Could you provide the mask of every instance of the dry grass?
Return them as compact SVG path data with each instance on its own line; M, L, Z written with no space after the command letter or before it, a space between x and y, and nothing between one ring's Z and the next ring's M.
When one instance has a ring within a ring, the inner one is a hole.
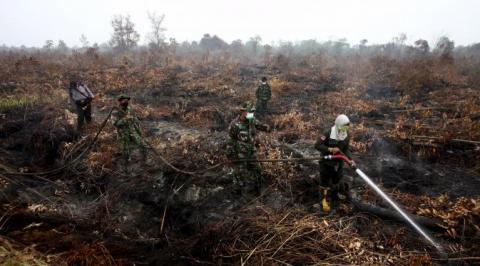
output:
M442 195L435 197L424 195L420 196L408 193L396 191L390 191L393 198L397 201L409 212L421 216L433 218L444 231L437 231L437 236L452 240L447 248L447 252L452 254L472 251L478 253L479 247L477 243L480 239L480 197L469 198L463 197L455 199L451 199L446 195ZM371 189L366 189L363 193L362 198L368 201L378 204L378 198ZM388 191L388 189L383 188L383 190Z
M275 116L272 120L274 127L277 130L289 132L295 132L300 134L304 134L312 130L312 126L310 122L304 120L302 112L296 111L290 111L286 113Z
M0 264L6 266L28 265L31 266L44 266L51 265L51 263L57 259L57 256L46 256L38 252L33 248L22 248L18 245L17 245L2 237L0 237ZM66 265L66 263L59 260L57 265Z
M413 147L426 157L442 157L445 149L463 150L451 146L453 138L480 141L480 108L478 87L467 88L473 79L476 67L461 62L444 64L436 58L397 59L384 56L357 59L320 53L308 56L282 55L271 56L266 70L241 75L242 69L252 70L244 61L230 58L226 55L209 57L199 53L172 57L169 66L161 67L140 63L139 55L117 58L92 53L65 58L53 64L49 57L7 59L15 64L0 65L0 78L16 80L19 84L14 97L0 102L1 123L7 120L7 114L15 113L19 110L44 111L48 114L40 124L46 133L41 136L56 136L54 130L73 126L72 115L67 113L65 88L71 75L76 73L98 94L95 103L100 119L109 107L116 104L115 95L126 91L133 96L134 109L142 119L156 121L161 119L172 120L182 133L178 140L170 141L156 137L149 140L172 162L183 169L196 170L225 160L222 149L227 135L210 134L209 129L218 125L221 119L230 119L236 107L246 100L254 100L254 92L259 75L267 75L273 92L272 103L281 102L286 104L284 113L268 116L266 121L276 130L270 134L260 134L258 156L262 158L288 158L292 154L285 154L274 142L280 134L297 134L301 140L313 141L321 131L331 126L336 116L342 112L354 118L352 130L352 147L355 152L366 153L373 140L369 130L369 113L379 113L383 129L378 129L379 134L396 140L411 148L409 141L416 135L435 136L438 140L430 141L431 146ZM241 216L229 218L214 226L211 233L223 239L216 243L211 259L216 262L230 262L248 265L298 265L347 264L370 265L426 265L434 263L433 253L409 242L413 237L404 229L383 233L388 226L376 220L352 214L348 208L341 210L345 217L333 216L325 218L299 208L276 211L267 206L255 203L245 209ZM453 200L443 197L433 198L396 192L395 198L417 214L441 219L445 226L443 236L452 241L451 251L478 254L478 247L468 242L479 238L479 199L463 198ZM89 154L83 165L87 166L82 174L94 175L117 166L113 154L118 151L115 130L110 124L99 138L99 143ZM81 265L113 265L115 260L102 242L92 242L62 254L63 263ZM271 179L274 187L283 191L292 191L292 181L299 177L299 171L294 163L263 164L263 173ZM0 258L18 263L45 265L45 258L28 250L21 251L3 243ZM370 87L382 87L381 93L398 93L393 97L368 98L366 93ZM59 147L64 160L74 153L79 141ZM32 143L34 152L43 153L50 138ZM471 149L472 168L480 172L478 150ZM185 129L207 131L209 136L201 136ZM49 100L39 104L35 99L43 98L49 94ZM368 199L373 197L367 189L364 196ZM470 74L462 74L467 66Z
M409 251L403 245L400 231L391 235L383 235L388 241L379 241L374 237L367 235L371 234L375 235L372 230L367 232L360 230L358 224L362 224L372 228L381 226L378 224L374 225L375 221L362 216L331 217L325 218L295 209L290 209L277 212L264 205L256 205L245 210L244 215L236 219L232 219L216 226L216 230L226 230L223 236L215 250L214 259L226 261L233 260L242 265L336 265L340 264L357 265L412 265L412 263L431 264L433 259L424 251Z
M104 244L99 242L94 242L96 243L87 244L80 247L74 249L62 255L62 260L58 262L64 262L68 265L80 265L85 266L94 265L109 266L118 265Z

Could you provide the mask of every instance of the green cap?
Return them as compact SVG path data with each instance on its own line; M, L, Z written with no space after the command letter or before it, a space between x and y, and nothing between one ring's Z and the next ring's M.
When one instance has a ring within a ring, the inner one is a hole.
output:
M131 99L130 96L129 96L126 94L120 94L117 98L117 100L127 99L130 100Z

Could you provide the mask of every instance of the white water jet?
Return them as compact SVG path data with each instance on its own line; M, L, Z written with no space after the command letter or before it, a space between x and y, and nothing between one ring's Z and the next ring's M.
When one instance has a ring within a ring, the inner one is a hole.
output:
M407 222L411 224L413 228L425 238L428 242L434 246L441 255L445 255L446 254L442 246L434 241L415 221L408 216L406 212L402 209L386 194L367 176L364 172L357 168L355 172L371 187L385 200L399 213L400 213Z

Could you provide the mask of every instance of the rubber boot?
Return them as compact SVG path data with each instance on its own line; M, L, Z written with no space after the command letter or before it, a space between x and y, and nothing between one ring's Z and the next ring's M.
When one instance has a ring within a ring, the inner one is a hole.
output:
M321 203L322 211L325 213L329 213L331 210L330 204L328 198L328 193L329 189L327 188L322 187L320 188L321 198Z

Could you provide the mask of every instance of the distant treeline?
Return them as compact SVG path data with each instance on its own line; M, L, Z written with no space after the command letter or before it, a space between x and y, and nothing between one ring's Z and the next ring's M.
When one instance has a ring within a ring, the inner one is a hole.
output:
M30 54L43 53L68 54L91 52L121 54L150 51L157 53L174 54L179 56L200 53L207 53L214 54L225 53L229 56L236 57L247 57L254 60L268 56L281 54L285 56L301 56L317 54L322 54L334 56L358 56L370 58L380 55L401 59L425 55L431 55L443 57L459 58L463 57L480 60L480 42L466 46L455 46L455 42L447 37L440 37L433 47L426 40L420 39L411 44L406 44L406 37L402 34L398 37L393 38L391 42L383 44L368 44L368 40L365 39L356 44L351 44L345 39L333 40L321 42L316 40L307 40L294 42L284 41L273 44L263 44L260 36L252 37L248 41L236 40L228 43L216 35L205 34L199 41L185 41L180 43L172 38L168 40L162 39L156 42L151 41L148 45L137 45L135 40L128 45L117 45L113 42L98 45L97 43L90 45L82 34L81 40L85 44L81 47L69 47L62 39L56 44L51 40L47 40L44 46L40 48L23 46L17 47L0 46L0 53L10 52Z
M279 55L289 57L315 55L319 54L336 57L356 57L371 58L380 55L398 59L429 55L450 59L463 57L480 61L480 43L464 46L455 47L454 41L445 36L439 38L434 45L423 39L416 40L410 45L406 44L407 37L403 32L386 44L369 44L368 40L364 39L355 44L349 43L346 39L342 39L320 42L316 40L307 40L295 42L284 41L273 44L264 44L260 36L251 37L248 41L236 40L228 43L216 35L205 34L199 41L190 41L178 42L173 38L167 39L165 35L166 29L162 26L165 16L149 12L148 17L150 24L150 32L144 37L147 41L145 45L139 45L140 35L137 31L129 15L116 15L111 19L112 33L109 42L104 44L90 43L85 35L80 36L81 47L70 48L64 41L60 40L56 43L52 40L47 40L42 48L16 47L8 47L4 45L0 47L0 52L18 52L26 54L32 54L44 52L52 54L103 53L110 53L114 55L122 55L126 53L147 52L157 58L164 57L181 56L206 53L209 58L219 55L225 58L247 59L254 63L260 63L267 60L272 56Z

